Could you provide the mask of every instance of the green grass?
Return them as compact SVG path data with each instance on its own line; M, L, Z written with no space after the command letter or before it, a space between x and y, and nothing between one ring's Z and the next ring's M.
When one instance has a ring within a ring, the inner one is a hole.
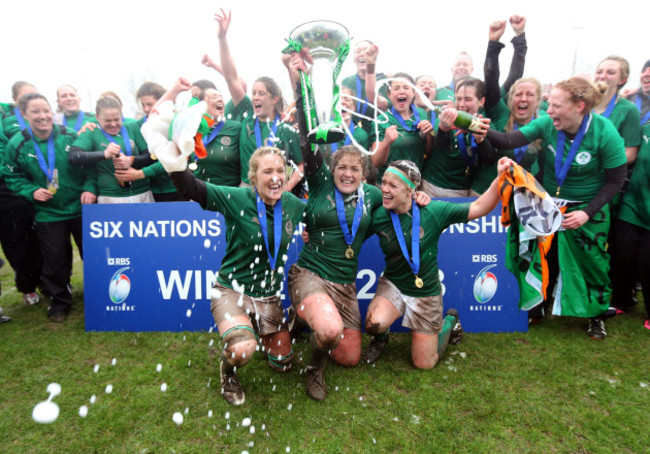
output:
M75 304L70 318L58 325L46 319L47 300L34 307L25 307L13 286L13 273L7 264L0 271L3 292L0 304L13 321L0 325L0 391L0 445L3 453L126 453L287 452L365 453L370 452L502 453L650 453L647 431L650 426L650 389L641 385L650 382L650 332L642 328L643 309L607 322L608 338L601 343L587 338L583 320L564 318L549 320L525 333L503 334L467 334L460 345L449 349L442 362L432 371L418 371L411 366L408 334L393 334L385 354L376 365L345 369L329 364L326 376L330 394L323 404L306 397L303 372L309 356L307 341L297 342L294 369L286 375L272 372L261 357L254 358L239 374L248 397L244 407L232 408L220 397L218 375L219 339L211 333L87 333L84 329L81 261L76 261L73 281ZM50 382L61 383L63 393L53 400L60 406L59 419L51 425L40 425L31 420L32 407L49 396L45 391ZM173 412L185 412L183 424L177 427L172 421ZM251 417L255 432L240 424L245 417ZM82 405L88 405L88 416L82 419L77 413ZM113 384L113 393L105 394L107 384ZM169 386L166 392L159 390L163 381ZM88 403L95 394L96 404Z

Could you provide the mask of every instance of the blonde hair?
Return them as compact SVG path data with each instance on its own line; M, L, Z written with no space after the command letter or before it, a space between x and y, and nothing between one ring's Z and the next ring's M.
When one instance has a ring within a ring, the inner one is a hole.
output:
M531 77L526 78L521 78L516 81L511 87L508 93L508 107L511 112L508 118L507 123L504 129L505 132L512 132L514 125L514 117L513 113L515 110L514 100L514 95L517 89L521 84L526 83L532 83L535 87L535 94L537 99L538 105L542 98L542 88L541 84L538 79Z
M630 74L630 66L628 61L624 58L620 56L616 55L611 55L599 62L598 67L605 61L609 60L618 62L620 66L620 70L622 82L621 84L617 86L617 92L626 84Z
M580 102L584 102L584 114L589 113L600 101L607 90L607 84L601 81L595 84L581 77L573 77L558 83L553 87L555 88L564 90L569 96L570 101L576 104Z
M248 178L251 183L256 182L256 174L259 167L259 163L262 157L271 154L279 156L282 159L283 165L286 165L286 160L284 155L284 151L278 148L268 146L264 146L259 148L254 152L249 161L249 165Z

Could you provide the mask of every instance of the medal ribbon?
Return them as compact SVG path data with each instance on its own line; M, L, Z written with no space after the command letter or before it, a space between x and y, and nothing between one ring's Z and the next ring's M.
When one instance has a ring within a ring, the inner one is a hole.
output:
M353 121L351 121L350 124L349 130L350 134L346 134L346 137L343 145L349 145L352 143L351 138L352 137L355 130L355 125ZM332 153L333 155L338 149L338 143L334 143L330 145Z
M637 109L638 109L640 113L642 109L642 101L641 97L638 93L635 98L635 102ZM641 125L644 125L650 118L650 111L648 111L645 116L641 119Z
M19 109L17 108L18 107L14 108L14 114L17 120L21 130L23 130L27 129L31 132L31 128L29 128L24 119Z
M43 172L46 176L49 182L52 182L53 180L55 165L54 131L53 130L47 140L47 149L48 159L46 163L41 150L36 140L30 131L30 133L32 140L34 144L35 152L38 162L39 166Z
M606 118L610 117L615 107L617 98L617 95L615 94L610 101L606 109L603 113L602 116Z
M589 121L590 115L585 115L575 138L572 143L568 154L565 160L563 161L564 148L566 137L564 131L559 131L556 147L555 164L555 174L558 187L561 187L566 177L583 139L585 135Z
M458 136L458 143L462 156L466 163L468 167L475 167L477 163L476 161L478 156L477 147L474 136L472 134L470 137L470 141L472 153L471 155L469 154L465 140L465 134L461 132Z
M127 130L123 124L120 133L123 139L125 147L125 156L132 156L132 150L129 136ZM117 143L113 137L105 132L104 130L100 128L103 134L109 141L113 143Z
M276 202L274 206L274 217L273 221L274 233L274 253L272 256L269 247L267 225L266 206L255 188L257 207L257 212L261 230L266 247L270 265L273 271L275 268L276 262L279 251L282 234L282 206L281 199Z
M276 137L277 130L281 122L280 117L276 114L273 124L270 128L269 136L263 141L260 127L259 118L256 118L255 125L254 127L256 140L257 148L268 145L268 139Z
M351 231L349 229L345 211L343 196L339 190L335 187L336 211L340 226L347 244L351 247L359 227L363 212L363 197L359 194L359 190L356 191L359 195L353 218Z
M417 126L420 121L420 117L416 107L413 103L410 107L413 113L414 119L412 127L408 127L405 121L399 112L396 111L394 107L395 106L391 107L391 112L405 131L411 132L417 130Z
M209 136L203 136L202 140L205 147L206 146L207 147L216 137L222 129L225 124L225 123L222 119L222 121L215 125L213 130L212 131ZM257 129L256 131L256 138L257 136Z
M74 129L78 132L81 128L83 124L84 116L84 115L83 111L79 111L76 118L75 123ZM63 116L63 125L67 127L68 127L68 123L65 114Z
M434 126L435 128L435 124L437 120L437 115L435 111L433 110L431 110L431 119L430 121L433 127Z
M520 163L524 156L527 150L528 146L529 145L524 145L524 146L517 148L514 149L515 159L517 163ZM519 130L518 123L514 122L514 130Z
M415 275L418 275L420 264L419 232L420 230L420 211L418 205L414 201L412 205L413 209L412 236L411 240L412 260L410 260L403 231L400 223L399 216L391 210L390 212L391 218L396 235L398 241L402 252L412 270Z
M357 73L356 80L356 97L363 100L367 102L361 106L361 101L356 101L356 111L362 113L360 114L365 115L368 108L367 99L365 92L362 94L361 79Z

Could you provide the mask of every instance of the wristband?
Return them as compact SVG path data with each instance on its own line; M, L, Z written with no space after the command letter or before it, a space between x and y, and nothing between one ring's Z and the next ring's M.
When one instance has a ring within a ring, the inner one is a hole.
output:
M366 73L369 74L374 74L375 72L375 63L367 63L366 68Z

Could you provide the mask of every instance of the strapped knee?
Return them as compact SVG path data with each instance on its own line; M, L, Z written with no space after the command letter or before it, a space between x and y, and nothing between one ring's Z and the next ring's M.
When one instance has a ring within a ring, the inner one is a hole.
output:
M236 326L229 329L222 335L222 342L225 356L232 365L242 365L248 362L255 350L254 346L257 342L257 335L251 327L243 325L241 326ZM253 347L243 351L237 351L236 345L253 340Z
M284 356L280 355L276 356L269 353L267 355L269 364L273 369L284 372L290 370L294 354L292 349L288 354Z

